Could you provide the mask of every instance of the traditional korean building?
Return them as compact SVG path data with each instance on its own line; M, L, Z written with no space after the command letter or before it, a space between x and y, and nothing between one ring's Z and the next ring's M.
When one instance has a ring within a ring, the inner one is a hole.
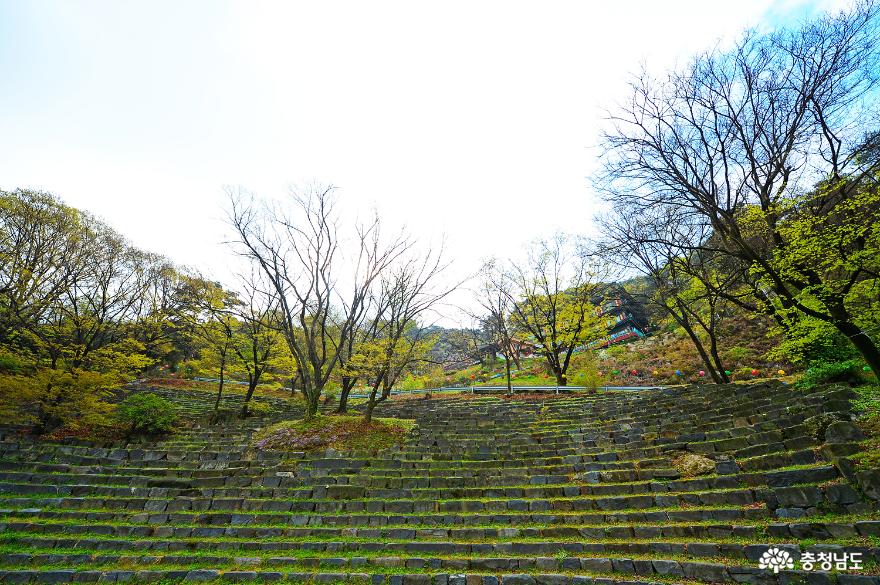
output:
M607 328L607 334L605 338L597 340L589 345L593 348L601 348L625 341L644 337L648 328L647 313L643 305L621 287L615 286L606 290L600 301L596 303L596 314L606 318Z

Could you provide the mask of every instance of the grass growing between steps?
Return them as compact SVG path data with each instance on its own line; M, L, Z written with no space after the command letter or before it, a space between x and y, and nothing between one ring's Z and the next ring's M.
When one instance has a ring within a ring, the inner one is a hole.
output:
M880 385L870 385L857 388L858 398L853 403L857 416L856 422L867 438L861 443L861 451L852 457L859 469L880 469Z
M375 418L369 423L365 423L361 416L335 415L319 415L310 420L283 421L270 426L255 435L252 446L262 450L289 451L311 451L329 448L347 451L362 451L377 452L403 443L408 432L415 424L413 420L390 418Z

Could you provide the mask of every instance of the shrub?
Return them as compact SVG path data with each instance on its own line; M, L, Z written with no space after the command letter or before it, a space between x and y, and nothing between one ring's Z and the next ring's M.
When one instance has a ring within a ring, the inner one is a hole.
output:
M176 408L171 402L152 393L140 393L131 395L118 405L117 415L121 423L129 427L129 433L156 434L170 432L176 419Z
M248 406L248 414L251 416L255 416L257 417L264 416L270 413L271 409L271 405L269 403L259 400L250 400Z
M750 348L741 346L735 346L728 349L726 353L727 361L738 362L753 358L755 355L755 351Z
M786 361L796 364L813 364L817 362L844 362L858 357L858 352L849 340L830 324L819 320L806 317L802 317L786 332L778 346L770 350L767 355L768 359Z
M859 372L862 365L860 360L854 359L843 361L838 361L832 362L820 360L812 363L803 376L797 386L807 389L813 388L822 383L835 382L846 382L859 379Z
M85 370L68 371L44 369L36 372L32 376L0 374L0 418L22 424L35 424L38 433L50 432L62 426L76 426L83 428L102 426L110 422L108 416L113 407L105 400L112 394L109 389L118 385L118 379L113 376Z
M209 424L216 425L229 423L235 420L239 411L225 408L222 408L217 410L213 410L209 416L208 419Z
M25 368L21 359L14 355L0 351L0 374L19 374L23 372Z

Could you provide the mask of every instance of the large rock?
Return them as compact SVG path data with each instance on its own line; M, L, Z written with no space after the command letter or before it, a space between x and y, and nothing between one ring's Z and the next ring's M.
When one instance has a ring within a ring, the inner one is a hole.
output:
M601 477L599 471L587 471L585 472L578 473L573 476L573 481L580 483L596 484L601 482Z
M875 469L856 473L856 475L859 487L864 494L874 500L880 501L880 469Z
M674 467L679 470L684 477L691 477L714 473L716 469L715 461L707 457L692 453L685 453L673 460Z
M824 412L808 418L803 421L803 425L805 426L807 431L810 436L819 441L824 442L826 438L826 431L829 426L845 419L844 415L838 412Z
M846 443L857 442L866 439L864 435L856 425L848 421L838 421L829 425L825 431L825 442L830 443Z

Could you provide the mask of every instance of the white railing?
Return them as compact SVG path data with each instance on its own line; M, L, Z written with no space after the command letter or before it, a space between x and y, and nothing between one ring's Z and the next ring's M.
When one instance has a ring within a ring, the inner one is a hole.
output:
M576 386L512 386L513 393L531 392L555 394L589 390L614 391L635 391L658 390L665 388L664 386L600 386L596 387ZM507 385L502 386L475 386L453 387L443 387L427 389L401 390L392 390L391 395L455 392L477 394L483 393L490 394L507 391ZM367 398L370 394L362 394L350 393L349 398Z

